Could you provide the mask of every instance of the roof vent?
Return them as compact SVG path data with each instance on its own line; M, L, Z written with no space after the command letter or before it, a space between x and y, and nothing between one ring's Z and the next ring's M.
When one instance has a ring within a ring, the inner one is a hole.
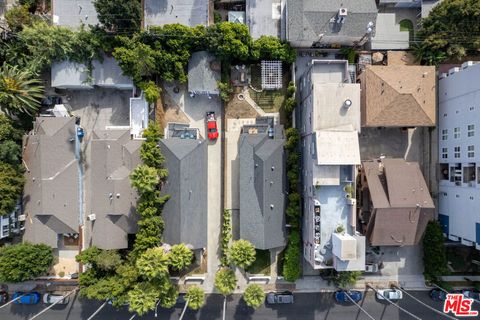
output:
M465 69L474 65L476 63L473 61L468 61L464 62L461 66L462 69Z
M272 165L271 170L274 171L275 169L274 165L273 167Z
M446 73L441 73L439 77L439 79L443 79L447 77L449 75Z
M344 107L348 109L352 106L352 101L350 99L346 99L343 105L343 107Z
M110 200L113 199L113 193L109 193L109 198Z
M95 214L91 214L87 216L88 220L91 221L95 221L96 219L96 215Z
M448 74L451 75L452 75L457 72L461 70L459 69L461 68L456 67L449 69L449 70Z
M347 8L340 8L338 14L339 16L343 16L343 17L347 16L348 12Z
M118 198L120 198L120 193L117 193L116 196Z
M272 203L270 206L271 209L274 209L274 205Z

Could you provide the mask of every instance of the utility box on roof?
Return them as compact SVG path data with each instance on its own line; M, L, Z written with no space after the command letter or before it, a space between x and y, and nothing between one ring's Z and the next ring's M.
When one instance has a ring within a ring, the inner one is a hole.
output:
M353 236L346 234L333 233L332 236L333 254L342 260L354 260L357 258L357 254L356 250L357 246L356 240Z

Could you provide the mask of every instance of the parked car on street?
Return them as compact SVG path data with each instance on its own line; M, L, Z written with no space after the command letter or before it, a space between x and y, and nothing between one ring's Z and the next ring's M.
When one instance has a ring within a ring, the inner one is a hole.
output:
M290 304L294 303L294 297L291 291L285 291L280 293L272 292L268 293L266 299L267 304Z
M432 300L437 301L445 301L447 293L444 291L440 289L432 289L431 291L430 289L429 296L430 296Z
M4 304L5 303L9 300L9 296L7 292L2 290L1 292L0 290L0 304Z
M395 289L379 289L376 295L377 299L382 300L387 300L385 299L392 300L400 300L403 298L403 294L401 290Z
M361 301L363 297L361 292L360 291L350 290L340 290L335 292L334 297L337 303L351 303L351 299L355 302L357 302Z
M378 272L379 269L378 264L366 264L365 268L365 272L368 273L373 273Z
M65 297L65 299L62 295L58 295L47 293L43 295L43 302L46 304L52 304L56 303L57 304L61 304L65 305L69 303L69 297Z
M22 292L15 292L13 296L12 295L12 300L16 299L16 298L20 297L19 299L14 301L15 304L24 304L31 305L40 303L41 297L40 293L36 292L30 292L26 293Z
M206 113L207 129L207 136L209 140L213 140L212 141L217 139L219 134L218 132L216 118L215 113L212 111Z
M463 291L462 289L462 294L467 298L473 299L476 300L480 300L480 292L473 289L464 289Z

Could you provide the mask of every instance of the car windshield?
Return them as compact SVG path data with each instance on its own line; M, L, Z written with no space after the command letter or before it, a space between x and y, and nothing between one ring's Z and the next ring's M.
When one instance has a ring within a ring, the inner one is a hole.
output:
M213 133L214 132L218 131L215 129L217 128L209 128L208 131Z

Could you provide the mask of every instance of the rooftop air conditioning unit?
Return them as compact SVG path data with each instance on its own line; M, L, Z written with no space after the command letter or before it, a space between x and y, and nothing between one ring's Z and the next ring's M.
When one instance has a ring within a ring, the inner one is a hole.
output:
M96 214L89 214L88 216L88 220L91 221L95 221L96 219Z
M448 77L448 74L446 73L442 73L439 75L439 79L443 79Z
M476 63L473 61L468 61L464 62L461 66L462 69L465 69L474 65Z
M346 17L348 13L348 12L347 8L340 8L338 14L340 16Z
M23 214L18 216L18 221L25 221L26 219L26 215Z
M459 67L455 67L450 69L449 70L448 74L450 75L454 75L453 74L460 71L460 68Z

